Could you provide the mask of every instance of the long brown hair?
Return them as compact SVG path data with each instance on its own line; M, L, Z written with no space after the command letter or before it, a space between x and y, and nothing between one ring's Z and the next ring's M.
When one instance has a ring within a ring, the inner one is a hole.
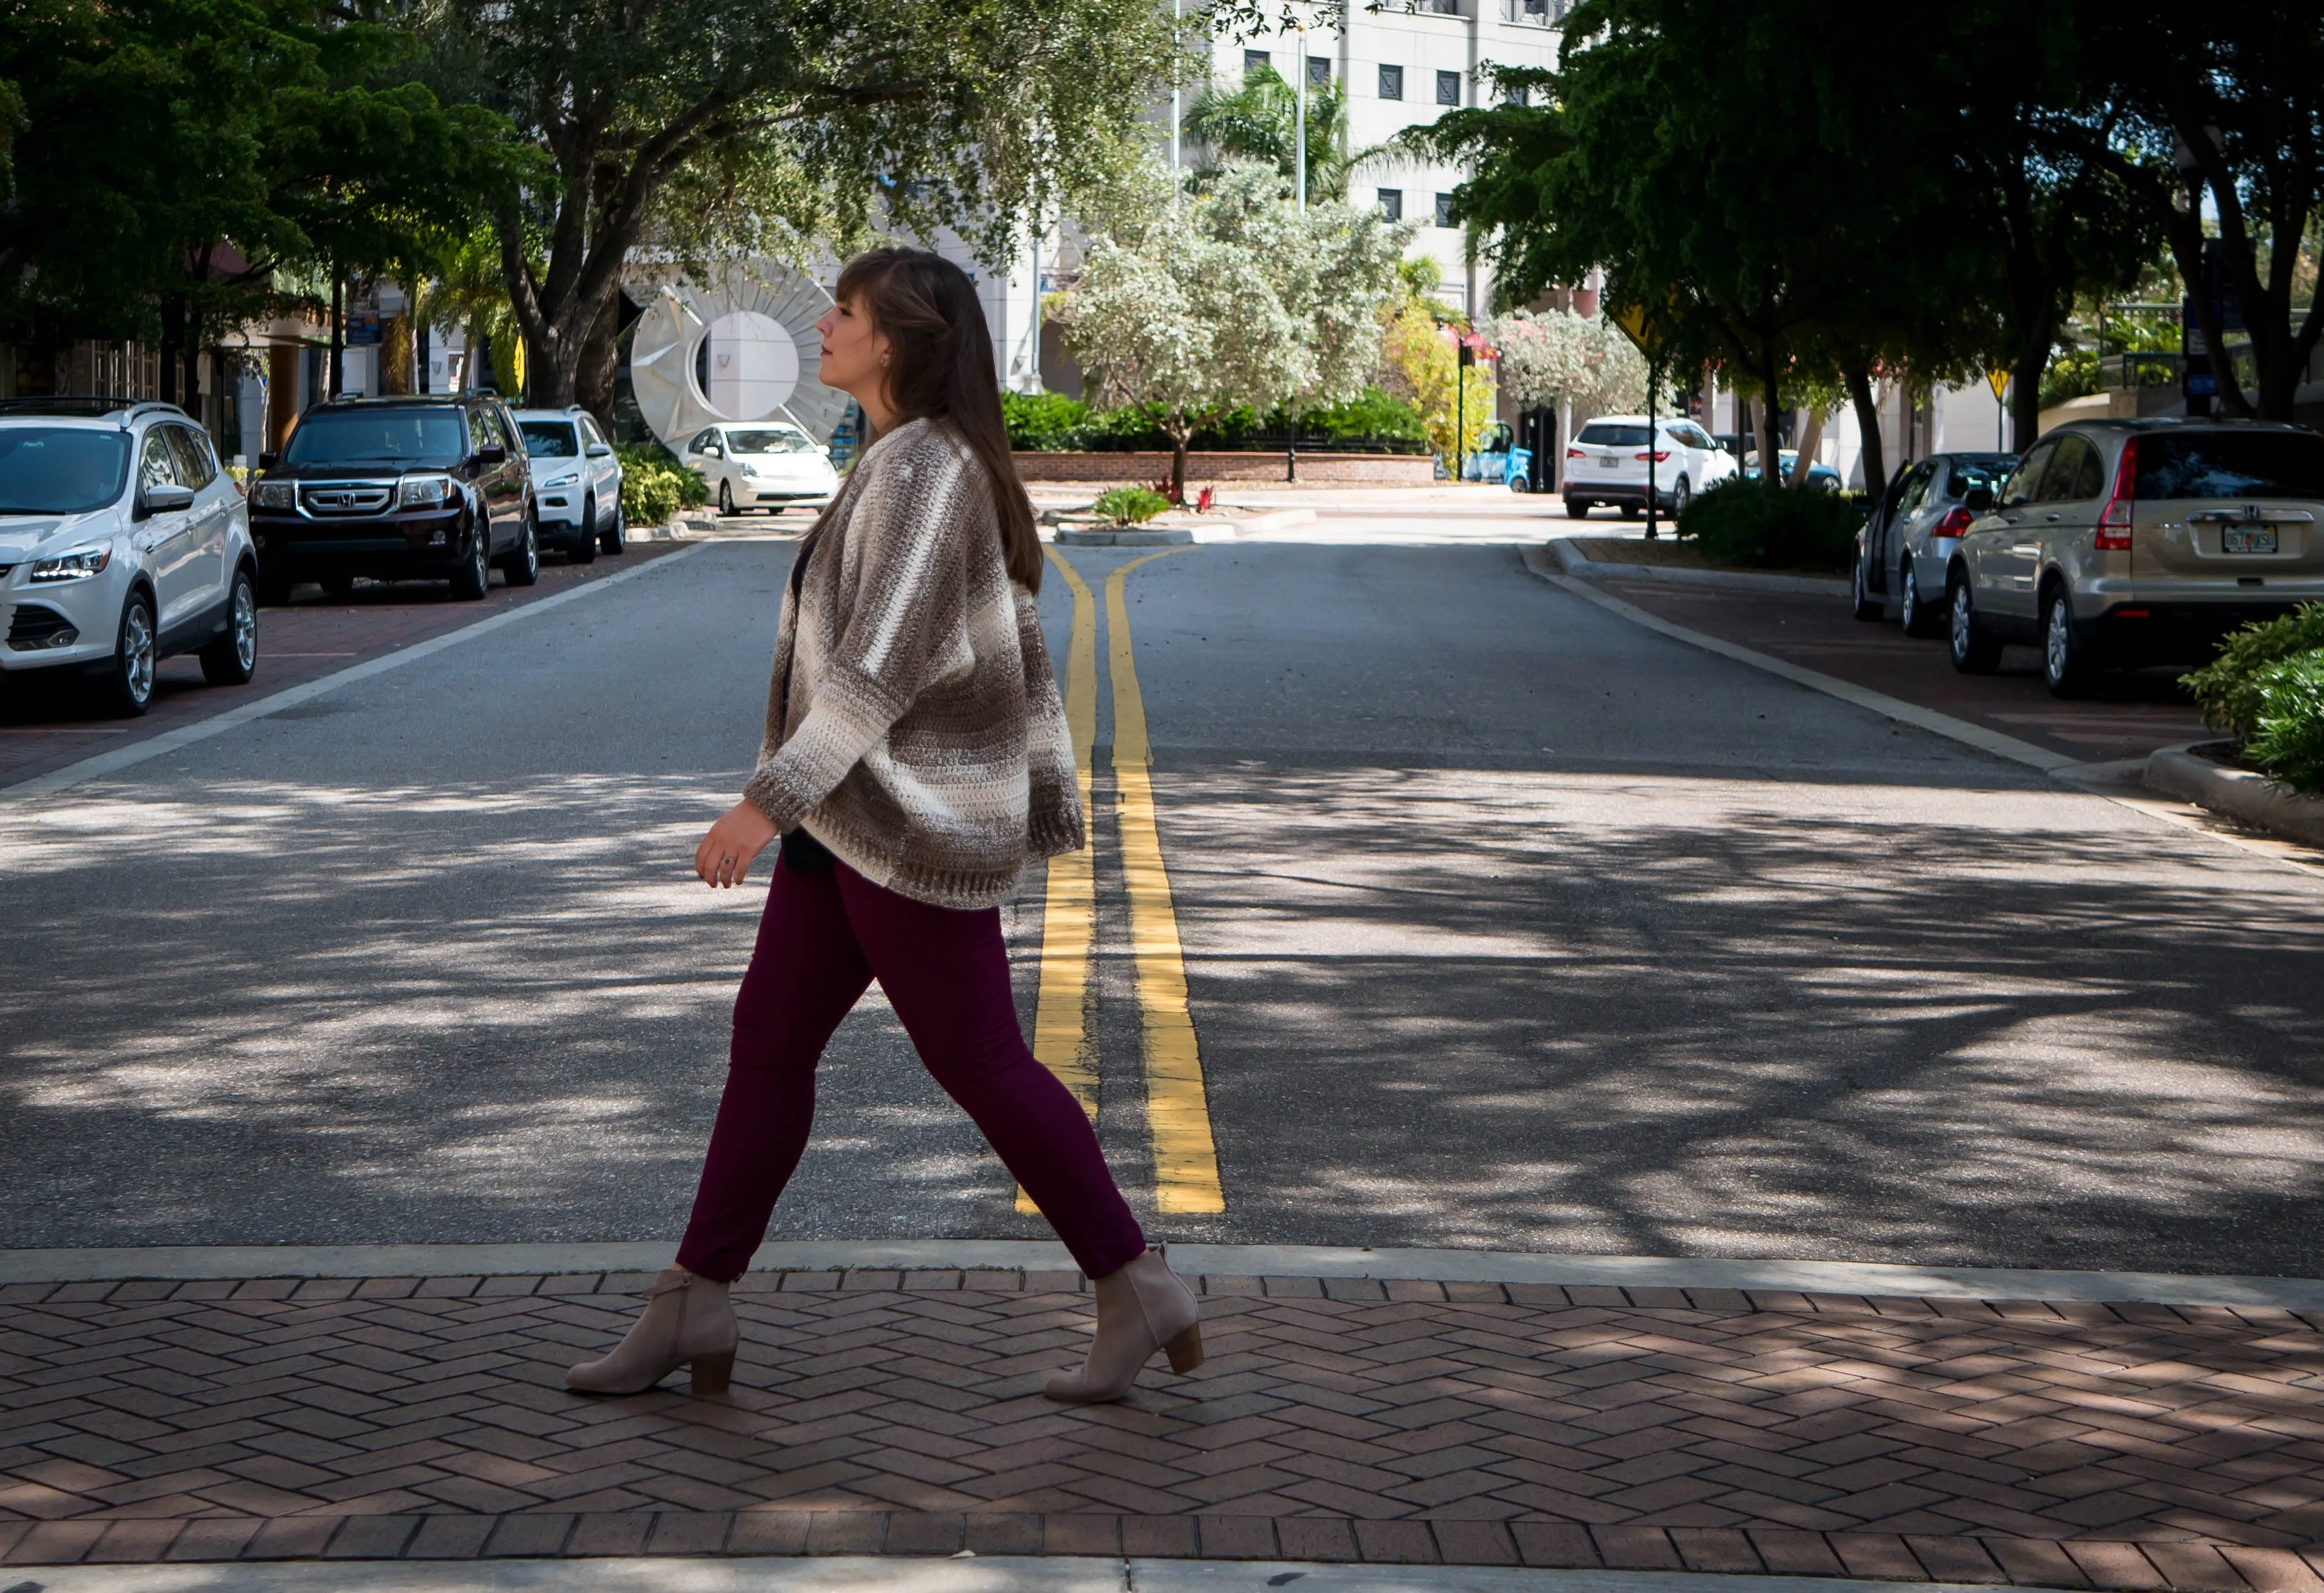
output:
M869 313L873 328L890 341L887 394L900 421L941 417L977 455L990 478L1009 577L1038 593L1044 564L1033 508L1012 459L1001 404L993 347L973 283L960 267L930 252L888 246L858 255L844 267L834 293Z

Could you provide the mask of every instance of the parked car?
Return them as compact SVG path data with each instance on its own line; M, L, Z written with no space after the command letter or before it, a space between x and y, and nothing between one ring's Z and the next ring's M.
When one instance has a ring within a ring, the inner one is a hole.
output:
M621 500L622 465L593 416L578 405L562 411L522 410L512 414L530 464L542 537L576 563L593 562L600 551L618 555L625 551L626 524Z
M827 503L838 488L828 445L816 443L804 428L788 419L770 419L758 421L710 426L688 440L680 452L681 463L698 471L712 492L721 514L733 514L750 508L764 508L774 514L793 505L819 505Z
M1818 461L1810 466L1807 486L1810 490L1839 493L1842 487L1840 477L1833 468ZM1788 484L1796 466L1798 450L1785 449L1778 451L1778 468L1781 480ZM1757 450L1754 449L1743 454L1741 472L1744 480L1757 481L1759 475Z
M100 398L0 400L0 610L6 623L0 672L39 672L45 681L97 678L112 709L124 715L142 715L151 704L157 661L184 652L197 652L208 681L239 685L252 679L257 660L257 566L244 500L203 431L176 405Z
M1948 636L1953 666L1965 672L1992 671L2006 642L2030 642L2042 648L2044 680L2056 696L2076 696L2103 668L2205 662L2227 631L2324 597L2324 436L2282 422L2159 418L2071 421L2041 438L2019 460L1996 497L1973 490L1964 504L1977 516L1954 548L1947 565Z
M2016 461L2015 454L1985 452L1934 454L1896 473L1858 536L1851 594L1857 618L1871 621L1885 619L1889 603L1895 604L1905 633L1917 637L1942 634L1945 573L1953 548L1973 518L1963 502L1971 491L1996 492Z
M261 597L279 604L300 580L318 580L328 593L344 594L356 578L448 579L457 597L484 597L494 564L512 586L531 586L538 577L540 530L527 457L508 409L492 394L453 395L333 400L306 412L280 453L263 454L251 493L251 526L258 550Z
M1698 425L1687 419L1663 419L1650 423L1644 416L1608 416L1584 423L1567 449L1563 494L1568 516L1581 518L1600 503L1617 505L1627 518L1643 511L1647 494L1649 435L1660 437L1653 458L1657 509L1676 515L1694 494L1729 478L1736 473L1737 460Z

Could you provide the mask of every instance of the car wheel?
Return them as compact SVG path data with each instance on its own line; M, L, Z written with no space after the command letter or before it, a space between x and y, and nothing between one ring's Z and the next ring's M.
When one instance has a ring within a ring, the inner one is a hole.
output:
M722 479L719 486L718 499L718 508L721 516L732 516L737 514L730 484Z
M1591 501L1568 498L1565 502L1565 511L1567 517L1574 519L1583 519L1588 517L1594 505Z
M536 514L529 507L524 518L519 546L506 557L503 566L505 581L510 587L530 587L537 582L540 567L540 546Z
M612 526L599 537L600 551L607 554L619 555L625 551L626 542L625 509L617 502Z
M1923 638L1935 634L1941 616L1921 598L1918 589L1917 575L1909 554L1905 560L1899 585L1901 623L1905 634Z
M198 655L207 681L213 685L242 685L253 679L257 657L257 594L247 567L236 569L229 593L227 633L200 650Z
M1642 505L1626 503L1620 505L1620 515L1627 520L1637 519L1642 512Z
M2070 699L2088 695L2095 674L2086 649L2075 637L2069 596L2062 587L2053 588L2044 612L2043 644L2044 683L2053 697Z
M1885 621L1886 614L1885 601L1869 593L1865 558L1859 557L1852 562L1850 582L1853 616L1858 621L1874 622Z
M600 551L596 531L596 511L594 497L585 501L584 511L578 535L568 546L567 556L570 562L580 564L593 564Z
M141 716L149 709L153 691L157 649L152 599L142 590L133 590L124 605L117 634L116 648L105 689L106 702L115 714L124 717Z
M1673 489L1671 496L1670 512L1674 520L1683 514L1691 499L1692 492L1690 482L1686 477L1682 475Z
M1983 674L1993 672L1998 667L2002 644L1980 629L1975 616L1972 593L1965 579L1953 581L1949 593L1949 655L1953 667L1960 672Z
M1525 472L1517 472L1510 475L1508 478L1507 485L1513 493L1521 495L1530 493L1532 489L1529 478Z
M469 557L451 578L452 595L463 600L480 600L486 597L489 588L491 564L489 550L489 523L479 522L471 528Z

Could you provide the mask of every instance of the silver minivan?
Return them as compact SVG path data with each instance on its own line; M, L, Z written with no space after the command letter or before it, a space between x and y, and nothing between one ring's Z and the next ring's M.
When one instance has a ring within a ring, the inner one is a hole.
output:
M1951 663L1963 672L1990 672L2007 641L2040 646L2048 689L2061 698L2080 694L2102 669L2207 662L2227 631L2324 597L2324 439L2307 428L2273 422L2162 418L2071 421L2029 448L1997 494L1971 493L1966 505L1978 515L1952 550L1946 573L1946 615Z

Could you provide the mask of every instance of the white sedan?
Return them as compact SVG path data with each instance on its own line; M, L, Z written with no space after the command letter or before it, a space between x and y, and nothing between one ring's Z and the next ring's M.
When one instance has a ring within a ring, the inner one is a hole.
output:
M838 487L828 445L816 443L803 429L787 421L772 420L755 422L722 424L706 428L689 440L681 451L681 463L700 472L711 490L720 514L732 515L755 507L777 513L790 505L818 506L828 502Z

